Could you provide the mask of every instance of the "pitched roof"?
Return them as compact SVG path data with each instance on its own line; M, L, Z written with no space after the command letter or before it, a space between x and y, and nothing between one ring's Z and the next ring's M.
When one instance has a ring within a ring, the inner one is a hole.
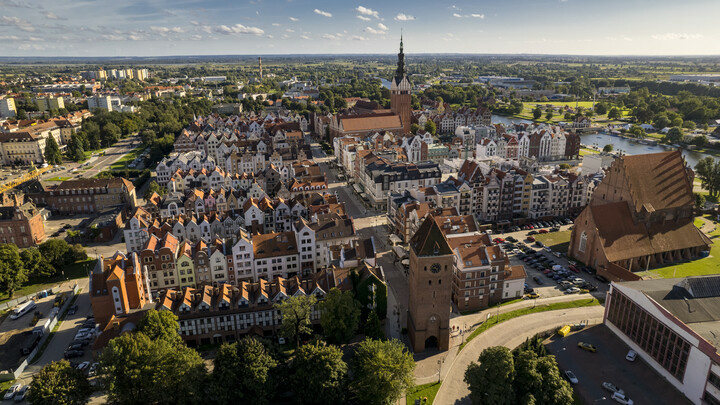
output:
M432 215L429 215L420 226L417 232L410 240L410 244L417 256L432 256L452 254L452 251L443 233Z
M352 116L342 116L338 117L341 122L344 131L368 131L380 129L395 128L401 128L402 126L399 116L393 113L388 114L375 114Z
M692 191L692 185L687 173L684 160L679 151L623 156L620 164L624 165L626 177L630 187L630 192L633 197L636 213L644 207L649 211L655 211L675 207L693 205L695 200Z

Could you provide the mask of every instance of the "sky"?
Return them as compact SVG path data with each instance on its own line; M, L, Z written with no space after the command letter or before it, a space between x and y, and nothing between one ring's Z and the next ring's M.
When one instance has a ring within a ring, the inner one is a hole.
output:
M403 33L406 53L466 53L616 55L720 55L720 27L715 20L720 11L720 0L475 0L449 2L422 0L404 1L294 0L0 0L0 56L134 56L260 54L396 54L401 28Z

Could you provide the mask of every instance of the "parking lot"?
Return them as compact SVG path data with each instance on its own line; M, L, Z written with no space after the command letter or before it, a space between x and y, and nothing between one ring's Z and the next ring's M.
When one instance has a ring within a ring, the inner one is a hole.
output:
M53 215L44 222L46 237L49 238L65 238L67 234L67 230L80 230L79 226L84 220L92 221L97 215L87 214L72 215L74 216L64 215Z
M565 252L555 252L548 248L537 245L534 237L537 232L548 233L551 227L542 227L531 230L526 229L518 231L494 234L493 239L500 243L508 254L512 265L523 265L526 271L526 284L541 298L559 296L568 293L590 292L596 297L603 298L608 289L608 283L595 278L593 269L584 268L577 263L570 263ZM555 227L557 231L566 231L570 229L571 225L566 224Z
M566 370L571 370L577 378L578 384L571 384L585 404L606 403L617 403L611 399L612 392L602 387L602 382L608 382L623 390L628 398L636 404L668 405L689 404L688 400L643 361L640 356L632 363L624 359L630 349L604 325L597 325L571 334L564 338L554 335L546 345L549 352L555 356L562 373ZM590 343L596 347L596 352L589 352L578 347L579 342Z

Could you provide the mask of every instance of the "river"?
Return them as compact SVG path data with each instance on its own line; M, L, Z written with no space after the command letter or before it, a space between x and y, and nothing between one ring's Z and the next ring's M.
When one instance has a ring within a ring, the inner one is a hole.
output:
M627 155L653 153L666 151L674 149L673 147L661 144L654 146L635 143L626 138L608 135L609 134L586 134L581 136L581 142L583 145L596 146L601 149L608 144L612 144L615 151L621 151ZM694 168L698 161L712 155L682 149L682 153L688 163L689 167ZM510 125L514 123L532 123L532 121L528 120L496 115L492 115L492 123L497 123L506 125Z

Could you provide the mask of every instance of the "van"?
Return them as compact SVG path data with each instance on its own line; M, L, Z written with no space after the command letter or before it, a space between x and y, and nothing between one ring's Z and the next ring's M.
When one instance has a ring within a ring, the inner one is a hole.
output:
M13 321L23 316L37 307L35 301L30 300L19 307L15 309L10 317Z

